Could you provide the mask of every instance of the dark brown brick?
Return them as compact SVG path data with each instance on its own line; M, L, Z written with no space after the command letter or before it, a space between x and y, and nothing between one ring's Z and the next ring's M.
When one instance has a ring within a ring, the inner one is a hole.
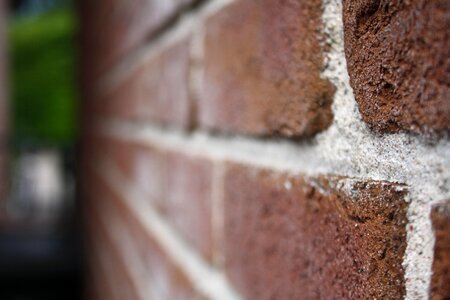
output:
M323 61L320 32L321 24L322 2L318 0L308 1L280 0L246 0L233 3L208 19L205 26L206 33L204 45L205 61L205 70L198 110L200 124L211 129L262 135L279 135L296 137L312 135L326 128L332 121L331 103L334 87L320 77Z
M162 50L155 56L144 61L124 78L117 86L112 88L106 95L101 97L92 105L94 110L109 117L138 120L139 121L149 121L167 125L172 125L182 127L189 127L191 123L191 106L188 89L189 57L189 39L183 39Z
M208 260L212 259L212 203L211 199L212 195L212 162L206 159L197 158L182 154L181 152L169 152L167 155L166 170L166 191L164 207L164 212L170 222L183 236L186 240Z
M233 283L244 296L250 299L401 299L405 293L402 260L406 245L405 227L406 219L405 187L397 184L375 181L364 182L346 178L330 177L308 178L238 165L232 165L227 168L225 179L225 235L226 267Z
M450 91L450 1L446 0L431 1L427 0L401 1L373 0L344 0L345 48L350 79L363 119L376 131L381 132L409 131L414 132L450 132L450 101L448 96Z
M450 199L440 204L434 206L431 212L431 217L436 241L434 251L434 258L432 268L431 297L432 300L445 299L450 299Z

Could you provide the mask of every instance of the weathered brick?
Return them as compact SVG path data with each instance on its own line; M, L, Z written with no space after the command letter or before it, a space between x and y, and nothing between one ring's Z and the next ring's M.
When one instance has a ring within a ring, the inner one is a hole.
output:
M182 127L189 127L192 123L191 119L192 111L188 88L189 58L189 39L185 38L178 41L164 49L156 55L148 58L132 71L119 83L117 87L113 87L107 94L99 98L97 102L92 105L94 110L109 117L113 117L125 119L131 119L139 121L149 121L167 125L172 125Z
M434 131L449 132L450 126L450 66L450 1L444 0L433 1L423 0L410 1L344 0L345 48L350 79L363 119L377 132L395 132L399 131L426 132Z
M435 237L434 258L432 268L433 276L432 274L431 291L431 300L444 299L450 299L450 199L440 204L434 206L431 212L431 216Z
M312 178L291 175L239 165L229 165L225 177L225 234L226 268L232 281L246 298L255 299L401 299L405 293L402 260L406 245L406 205L404 198L406 192L404 186L392 183L375 181L368 182L336 177L324 177Z
M210 160L192 157L179 152L170 152L167 154L166 171L166 192L164 208L164 212L171 224L181 233L188 243L195 247L198 251L208 259L212 259L212 200L212 175L213 167Z
M321 78L320 74L323 64L320 29L321 25L322 2L318 0L308 1L280 0L245 0L233 3L209 18L205 23L204 60L204 74L198 109L199 121L201 125L212 129L261 135L278 135L298 137L312 135L326 128L332 121L331 103L334 88L331 83Z
M81 2L80 8L81 16L81 31L83 34L83 62L90 71L90 77L94 79L104 72L125 55L154 35L165 24L175 17L177 13L183 5L194 2L190 0L183 1L169 0L141 0L130 3L124 0L110 0L94 1L86 0Z

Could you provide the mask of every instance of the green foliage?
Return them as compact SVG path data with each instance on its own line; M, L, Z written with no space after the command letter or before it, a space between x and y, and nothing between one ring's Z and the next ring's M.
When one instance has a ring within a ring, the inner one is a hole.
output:
M16 143L27 141L40 144L51 144L63 146L73 142L76 132L76 109L75 76L75 49L74 44L75 18L71 10L58 10L32 17L23 17L12 21L10 28L10 54L12 58L11 67L13 132L13 136Z

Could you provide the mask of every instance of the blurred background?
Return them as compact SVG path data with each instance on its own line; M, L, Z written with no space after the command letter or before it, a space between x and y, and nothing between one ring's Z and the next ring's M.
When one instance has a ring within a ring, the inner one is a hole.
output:
M9 114L7 142L3 142L3 161L8 163L7 181L0 206L0 299L79 299L81 294L82 251L78 208L76 198L76 174L77 114L76 74L77 56L76 47L77 25L74 2L69 0L13 0L8 3L8 24L4 25L7 42L7 64L9 85L7 94Z

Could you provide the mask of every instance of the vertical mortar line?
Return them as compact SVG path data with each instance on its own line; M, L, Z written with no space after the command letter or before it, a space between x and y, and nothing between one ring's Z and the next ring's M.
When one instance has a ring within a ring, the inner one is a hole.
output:
M104 160L99 172L103 174L107 180L108 184L124 199L124 203L130 212L144 229L153 237L155 241L167 255L168 259L178 266L190 281L194 289L208 299L234 299L239 300L241 297L230 284L222 273L218 269L214 268L201 257L200 257L196 251L187 245L184 241L170 225L164 219L157 211L143 201L142 196L135 188L132 184L122 177L115 167L110 161Z
M109 92L115 86L119 84L127 75L138 67L142 61L146 61L150 60L162 50L181 39L192 33L193 28L200 27L198 23L202 23L207 17L213 14L222 8L232 3L237 0L211 0L193 11L183 12L175 24L162 33L160 36L145 43L130 53L123 59L109 70L108 73L100 77L96 85L95 91L96 95L103 95Z
M431 207L434 202L431 195L423 191L412 183L410 190L408 211L407 244L404 257L403 266L405 270L406 290L406 299L428 299L431 285L432 266L434 255L433 251L435 242L430 216Z
M191 41L189 52L189 75L188 89L190 104L190 124L192 128L195 128L197 125L198 107L199 103L199 97L201 97L202 86L203 68L203 60L204 56L203 41L204 36L203 27L203 20L195 19L193 26Z
M213 249L213 261L214 265L220 269L224 269L225 265L225 257L224 248L225 250L224 229L225 229L224 224L225 213L224 208L224 187L225 163L220 160L215 160L213 163L212 196L212 217Z
M344 33L342 0L323 0L323 32L326 37L326 45L330 47L324 58L325 67L322 73L323 77L331 81L337 88L332 106L334 117L333 123L329 130L319 138L322 147L331 149L338 140L341 144L336 151L345 154L351 164L352 172L360 173L361 161L357 158L361 155L360 148L350 146L356 141L366 137L365 149L375 146L380 149L390 147L389 140L400 138L400 143L407 147L408 136L377 137L373 135L362 120L350 85L344 46ZM433 256L432 250L433 238L428 214L432 192L421 189L417 180L418 174L405 174L400 170L396 175L402 177L404 182L408 184L410 189L408 211L408 227L413 226L415 230L407 230L406 249L403 258L404 275L406 295L405 299L427 299L430 283L430 275ZM364 172L368 175L374 174L373 166L369 165ZM336 172L343 172L339 167ZM389 168L389 162L384 166ZM408 147L415 147L412 143Z

